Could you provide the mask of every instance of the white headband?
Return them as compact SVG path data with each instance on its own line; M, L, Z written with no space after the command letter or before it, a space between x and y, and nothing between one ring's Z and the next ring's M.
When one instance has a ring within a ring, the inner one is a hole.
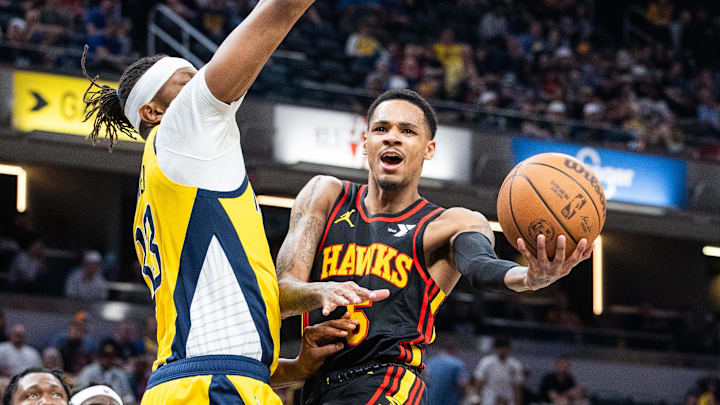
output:
M106 396L111 398L116 401L117 401L118 405L123 405L123 402L120 397L117 393L107 386L103 385L95 385L87 388L77 393L71 398L70 403L72 405L81 405L85 401L96 396Z
M139 131L141 119L139 113L139 109L145 104L149 103L155 96L160 89L177 70L188 67L194 67L191 63L184 59L175 57L164 57L155 63L141 76L132 89L125 103L124 111L125 115L135 129Z

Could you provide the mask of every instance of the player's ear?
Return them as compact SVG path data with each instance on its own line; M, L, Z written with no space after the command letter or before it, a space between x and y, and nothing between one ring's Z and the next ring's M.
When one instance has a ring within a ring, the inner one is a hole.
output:
M154 126L159 124L161 120L164 113L164 109L154 100L153 100L148 103L141 106L139 112L142 121L146 122Z
M367 155L366 143L367 137L367 131L362 134L362 153L363 155Z
M434 139L429 141L426 145L426 149L424 155L424 159L426 160L430 160L434 157L436 146L436 142Z

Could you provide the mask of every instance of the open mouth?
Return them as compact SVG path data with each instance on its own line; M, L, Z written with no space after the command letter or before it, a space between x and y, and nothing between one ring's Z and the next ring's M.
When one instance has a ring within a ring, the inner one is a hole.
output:
M395 152L387 152L382 155L380 159L383 165L387 169L396 169L403 161L403 157L399 154Z

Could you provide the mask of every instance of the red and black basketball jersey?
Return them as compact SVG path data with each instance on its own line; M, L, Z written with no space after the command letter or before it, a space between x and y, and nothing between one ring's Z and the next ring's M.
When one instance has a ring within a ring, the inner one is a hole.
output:
M352 318L360 322L357 331L349 337L345 348L325 361L323 370L328 371L350 368L370 361L397 362L423 368L424 346L434 340L434 315L445 296L429 275L424 261L423 236L427 225L444 210L421 197L400 213L369 215L364 205L368 186L345 182L343 191L336 201L326 226L310 276L310 281L353 281L365 288L373 290L386 288L390 290L390 296L382 301L347 306ZM303 315L303 326L341 317L347 310L343 306L325 318L319 309Z

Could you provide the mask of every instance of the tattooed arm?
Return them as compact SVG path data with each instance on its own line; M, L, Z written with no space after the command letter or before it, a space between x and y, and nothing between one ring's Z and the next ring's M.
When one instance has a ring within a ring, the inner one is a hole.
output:
M323 313L327 315L338 306L366 301L383 299L390 294L387 290L372 291L359 287L355 282L320 282L312 283L308 282L316 251L324 230L325 225L333 205L343 188L342 182L335 178L327 176L316 176L301 190L294 203L292 210L289 230L278 254L276 266L280 293L280 305L283 318L303 313L318 308L323 308Z

